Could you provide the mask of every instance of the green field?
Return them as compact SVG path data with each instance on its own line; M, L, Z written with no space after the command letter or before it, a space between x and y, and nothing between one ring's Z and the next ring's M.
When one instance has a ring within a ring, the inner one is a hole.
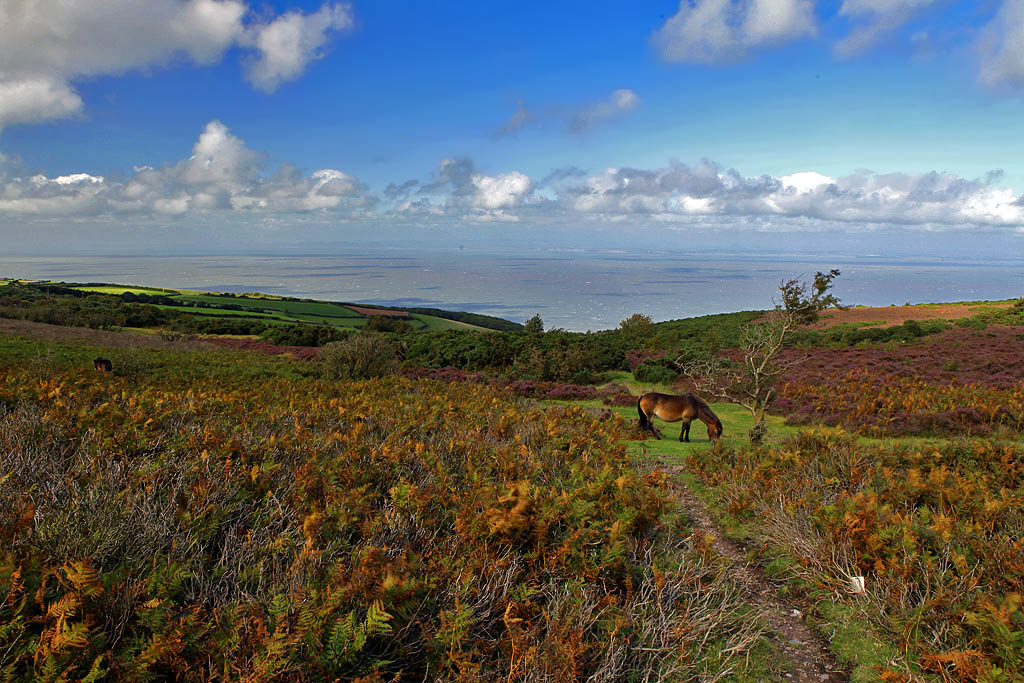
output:
M125 293L155 295L160 295L173 294L179 290L112 285L99 285L93 286L80 286L71 288L80 291L119 295Z
M163 295L181 302L181 306L156 304L160 309L182 311L193 315L230 318L237 317L257 317L271 323L293 324L298 323L324 324L347 329L360 328L365 325L367 317L338 302L287 299L252 293L239 296L209 292L114 285L79 285L70 287L79 291L113 295L130 294ZM407 320L415 330L433 331L454 330L486 331L486 328L468 323L420 313L410 313ZM195 308L188 304L205 304L210 308Z

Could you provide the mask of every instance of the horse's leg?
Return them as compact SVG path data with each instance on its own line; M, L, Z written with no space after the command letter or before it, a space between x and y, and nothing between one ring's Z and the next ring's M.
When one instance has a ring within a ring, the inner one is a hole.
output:
M652 414L648 419L647 426L656 439L660 440L660 436L657 432L653 424L654 415Z
M680 442L689 442L689 433L692 422L692 420L684 420L683 422L679 439Z

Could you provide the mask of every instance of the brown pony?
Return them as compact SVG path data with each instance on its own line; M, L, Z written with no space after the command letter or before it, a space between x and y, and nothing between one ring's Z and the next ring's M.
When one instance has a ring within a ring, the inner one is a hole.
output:
M671 395L654 392L649 392L638 399L639 425L641 429L649 429L656 438L660 438L653 426L653 417L656 416L667 422L683 421L679 441L689 443L689 432L692 420L697 418L706 423L709 441L716 442L724 430L719 418L712 412L707 403L693 394Z
M101 357L97 357L94 361L94 367L97 371L104 372L112 372L112 362L108 359Z

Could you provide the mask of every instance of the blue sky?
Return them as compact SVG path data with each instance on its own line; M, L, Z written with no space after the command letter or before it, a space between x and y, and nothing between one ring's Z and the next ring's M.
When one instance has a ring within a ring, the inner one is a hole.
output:
M1024 0L841 0L694 0L636 3L351 2L250 2L246 0L109 0L100 7L87 0L7 0L0 9L0 234L11 247L38 252L77 248L114 233L127 244L182 248L216 234L221 245L300 245L363 238L452 242L463 235L499 246L513 232L562 235L594 245L630 243L640 234L715 234L720 243L746 244L750 235L885 235L894 244L919 245L954 233L953 243L989 238L1003 252L1006 239L1024 235Z

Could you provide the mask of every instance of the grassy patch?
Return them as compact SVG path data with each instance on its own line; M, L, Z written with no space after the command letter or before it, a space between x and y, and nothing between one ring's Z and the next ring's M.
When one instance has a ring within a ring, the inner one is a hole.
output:
M70 288L79 291L108 294L118 295L126 293L154 295L175 294L179 290L173 290L156 288L136 287L130 287L114 285L97 285L95 286L78 286Z
M880 680L880 672L889 671L902 659L895 647L885 641L868 625L870 621L865 616L861 607L824 601L813 605L812 615L831 630L830 648L839 662L850 668L850 683L875 683ZM931 676L923 679L920 671L914 671L919 680L932 680Z
M429 331L458 330L487 331L486 329L469 323L441 318L424 314L416 313L411 313L410 316L414 321L418 321L421 325L420 329L425 329Z

